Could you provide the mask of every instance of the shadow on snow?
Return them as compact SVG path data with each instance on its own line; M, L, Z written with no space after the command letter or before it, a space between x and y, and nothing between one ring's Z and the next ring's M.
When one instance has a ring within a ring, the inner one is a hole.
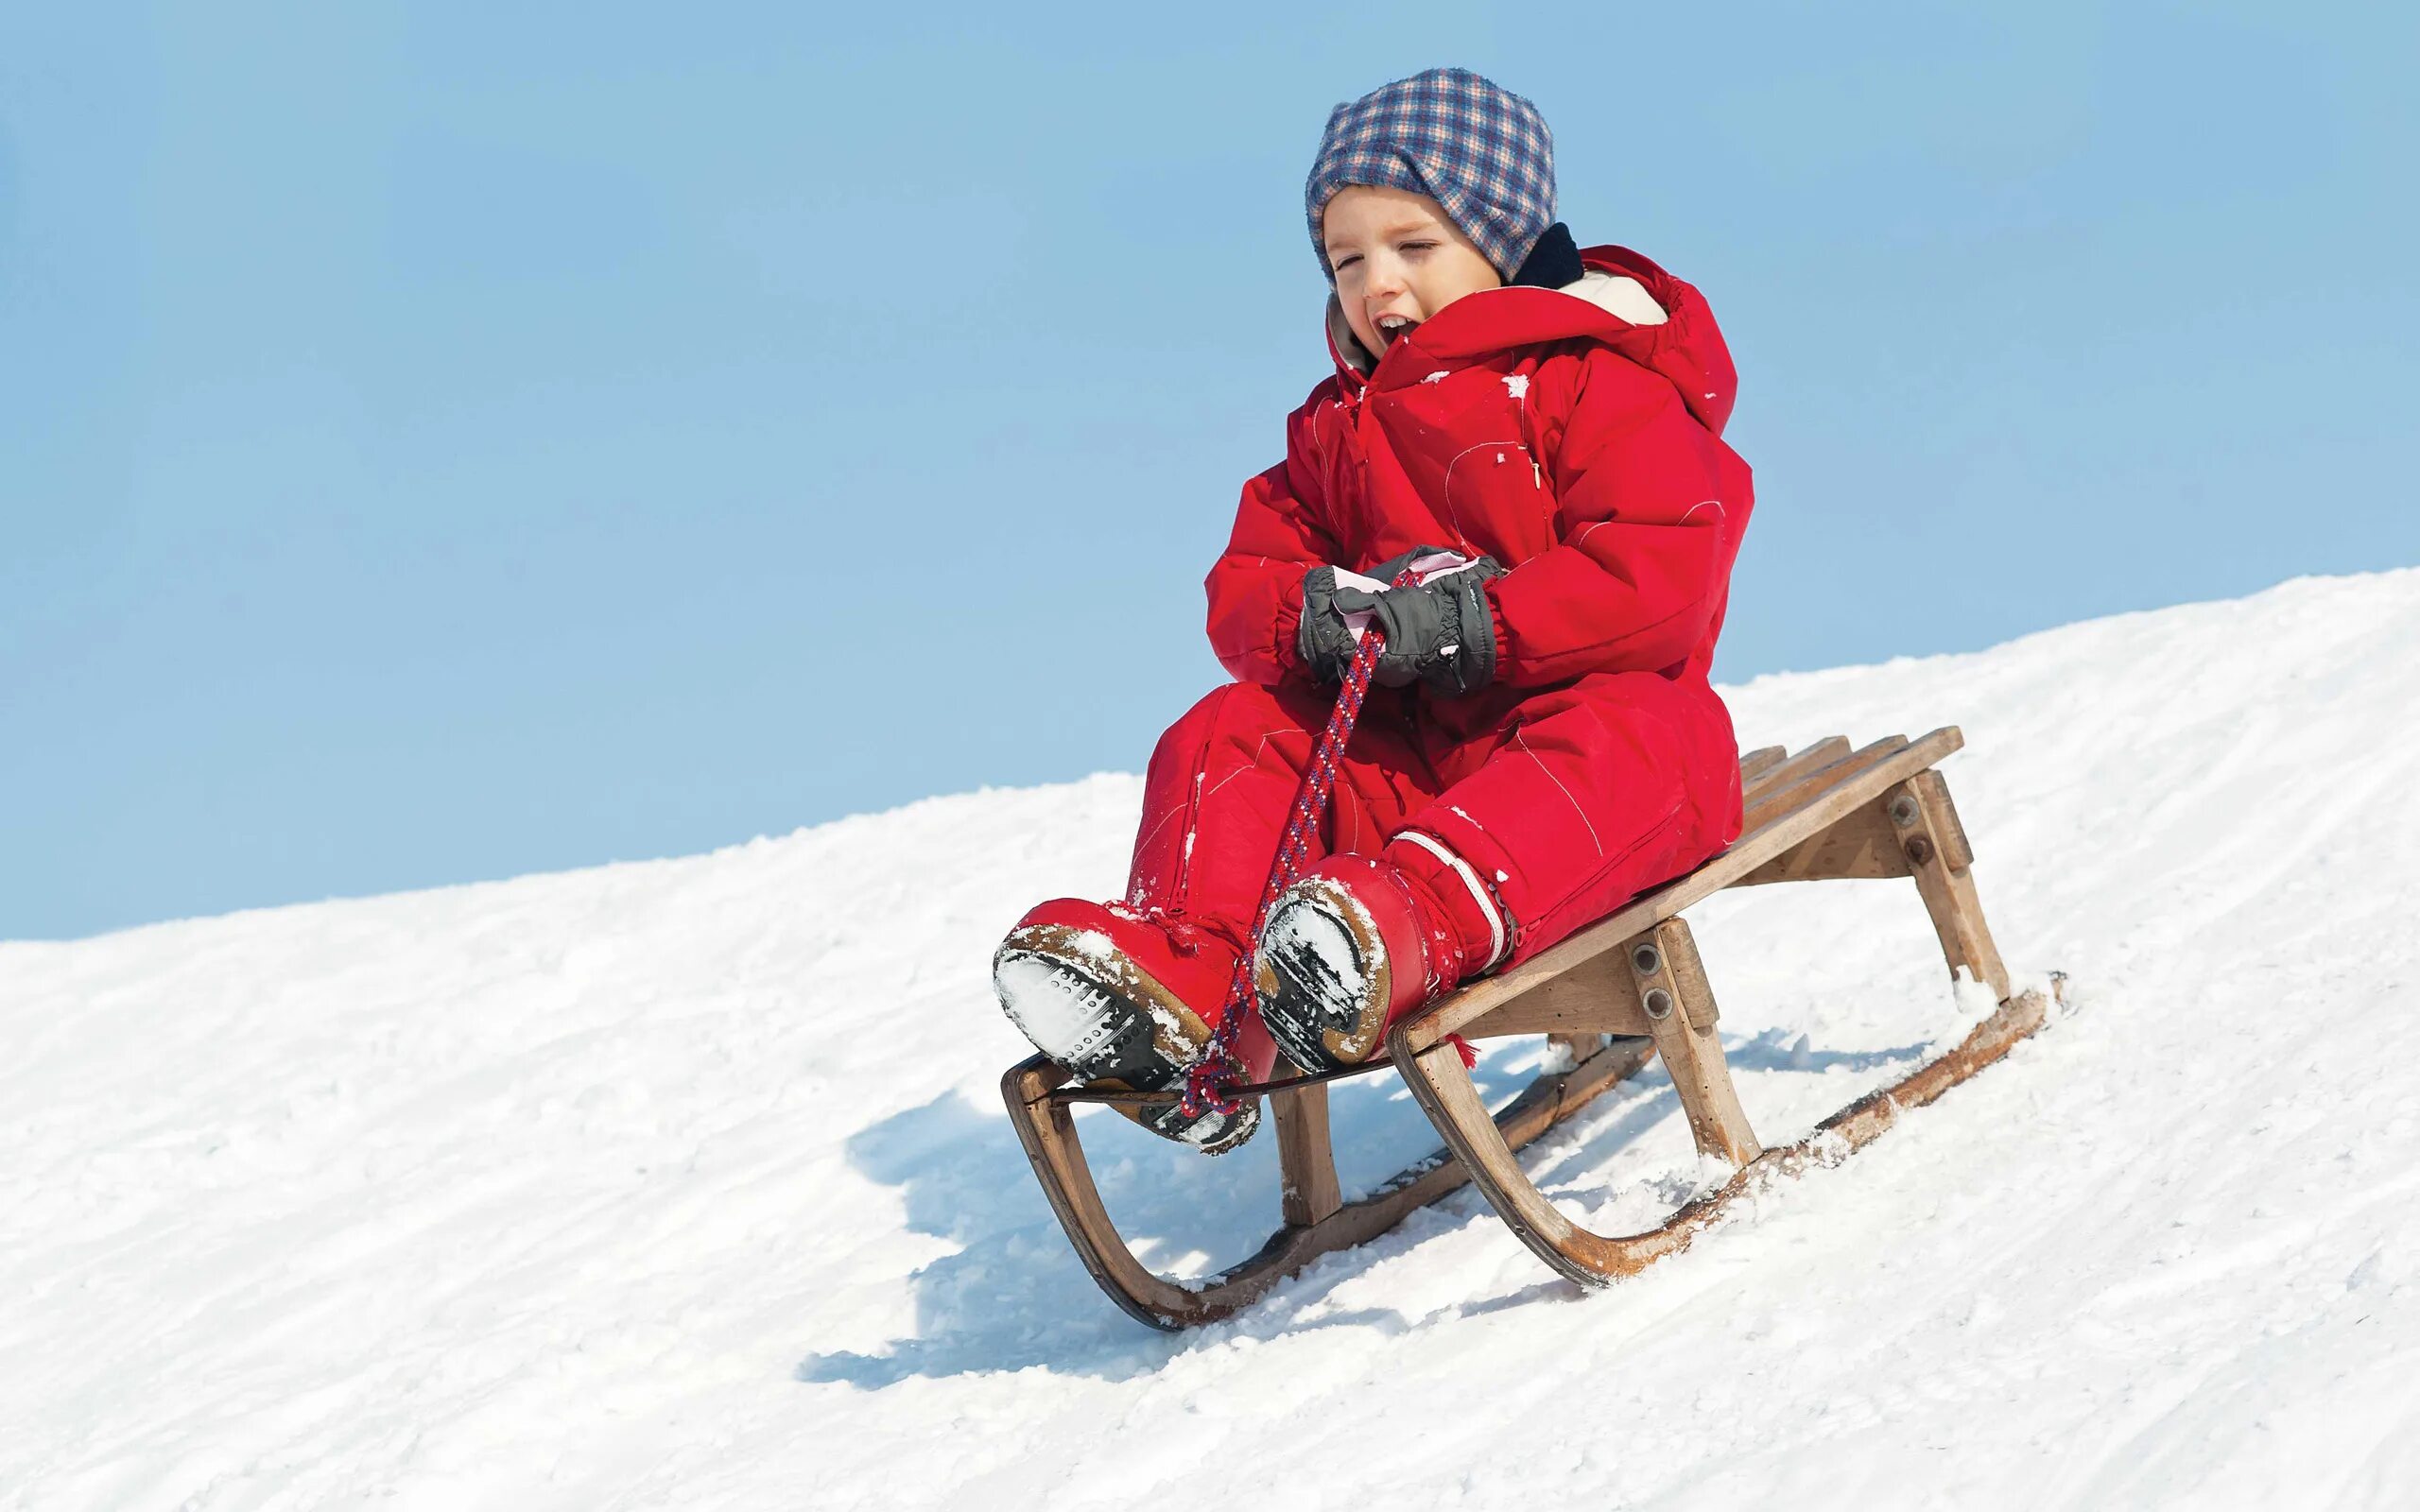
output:
M909 1228L959 1246L915 1273L916 1331L883 1353L811 1352L796 1366L795 1379L878 1389L908 1379L1034 1368L1120 1380L1151 1371L1201 1340L1352 1323L1395 1332L1412 1321L1382 1309L1295 1317L1339 1284L1443 1226L1481 1222L1485 1205L1467 1189L1370 1246L1326 1258L1237 1317L1188 1334L1161 1334L1137 1324L1102 1295L1066 1241L1002 1111L976 1106L955 1090L862 1129L845 1144L849 1161L867 1177L901 1190ZM1144 1263L1164 1274L1202 1278L1250 1255L1278 1224L1276 1140L1267 1127L1241 1148L1213 1161L1146 1133L1103 1108L1079 1112L1080 1126L1103 1201ZM1437 1147L1436 1135L1400 1081L1386 1074L1331 1085L1332 1141L1348 1199ZM1669 1080L1657 1063L1546 1143L1558 1173L1585 1174L1678 1111ZM1870 1072L1922 1054L1921 1044L1862 1052L1810 1051L1787 1031L1770 1030L1725 1047L1735 1072ZM1538 1066L1538 1040L1496 1045L1474 1074L1483 1097L1496 1107L1526 1084ZM1554 1280L1458 1310L1471 1315L1577 1295L1567 1283ZM1547 1189L1562 1195L1565 1181L1547 1178Z

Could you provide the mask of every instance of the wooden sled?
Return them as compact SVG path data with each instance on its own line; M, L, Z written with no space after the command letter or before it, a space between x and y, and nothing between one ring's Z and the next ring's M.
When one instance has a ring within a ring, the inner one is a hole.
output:
M1322 1255L1369 1241L1414 1211L1474 1180L1519 1238L1563 1276L1599 1285L1686 1246L1734 1198L1768 1177L1839 1160L2002 1056L2043 1023L2049 1003L2039 991L2014 997L1974 890L1969 846L1936 765L1963 745L1954 726L1913 741L1896 735L1855 750L1837 736L1789 756L1778 747L1750 752L1740 765L1748 800L1742 837L1725 852L1514 969L1471 984L1390 1029L1386 1057L1330 1075L1271 1084L1266 1092L1280 1148L1282 1225L1252 1258L1200 1282L1168 1280L1146 1268L1117 1232L1093 1182L1072 1116L1075 1104L1173 1098L1066 1086L1065 1071L1039 1056L1010 1069L1002 1082L1011 1120L1056 1213L1086 1268L1123 1310L1152 1328L1182 1329L1230 1315ZM1681 910L1726 887L1785 882L1903 876L1913 878L1952 971L1989 984L2000 1005L1954 1049L1829 1118L1804 1141L1772 1150L1760 1145L1737 1098L1716 1034L1717 1005ZM1729 1161L1737 1174L1646 1233L1611 1237L1585 1230L1551 1205L1521 1171L1513 1153L1659 1056L1664 1057L1699 1150ZM1366 1196L1342 1202L1329 1143L1325 1081L1393 1069L1401 1074L1446 1143ZM1451 1037L1474 1040L1541 1032L1564 1048L1567 1069L1547 1071L1495 1115L1482 1103Z

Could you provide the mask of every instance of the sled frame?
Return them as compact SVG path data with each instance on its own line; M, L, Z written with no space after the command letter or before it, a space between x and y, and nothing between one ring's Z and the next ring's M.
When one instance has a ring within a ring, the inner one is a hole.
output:
M1737 1198L1777 1177L1838 1160L1998 1058L2045 1022L2049 1001L2039 991L2014 996L1974 889L1971 850L1936 765L1963 746L1961 730L1949 726L1912 741L1895 735L1857 749L1837 735L1792 754L1774 747L1750 752L1740 763L1747 811L1741 838L1721 854L1517 967L1469 985L1389 1030L1386 1054L1349 1074L1400 1073L1445 1143L1354 1202L1343 1202L1330 1147L1325 1079L1282 1086L1266 1093L1281 1164L1281 1225L1253 1256L1202 1281L1173 1281L1147 1268L1118 1233L1092 1178L1072 1113L1076 1104L1166 1095L1109 1094L1068 1085L1067 1072L1039 1055L1010 1069L1001 1085L1011 1123L1056 1214L1087 1269L1120 1308L1150 1327L1177 1331L1233 1314L1322 1255L1368 1242L1419 1209L1474 1182L1515 1234L1558 1273L1581 1284L1602 1285L1685 1247ZM1768 1151L1759 1143L1732 1085L1716 1031L1720 1010L1682 911L1723 888L1783 882L1902 877L1914 880L1952 971L1989 984L1999 1005L1955 1048L1835 1114L1802 1141ZM1735 1175L1642 1234L1600 1236L1569 1220L1523 1174L1514 1153L1659 1057L1665 1058L1698 1150L1730 1163ZM1562 1049L1558 1061L1495 1114L1481 1100L1454 1041L1541 1033Z

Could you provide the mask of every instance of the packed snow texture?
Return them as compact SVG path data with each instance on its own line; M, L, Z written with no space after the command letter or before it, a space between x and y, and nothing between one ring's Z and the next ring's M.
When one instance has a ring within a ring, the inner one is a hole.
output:
M1759 679L1727 693L1746 745L1964 726L1969 748L1948 764L1993 926L2019 973L2070 972L2072 1009L2009 1058L1844 1164L1779 1187L1679 1257L1600 1293L1555 1280L1467 1190L1367 1247L1330 1258L1236 1320L1180 1337L1143 1331L1099 1295L1058 1230L998 1107L996 1077L1025 1052L986 988L992 945L1032 901L1116 892L1139 795L1131 776L941 799L698 857L156 926L71 944L0 944L0 1506L46 1509L1236 1506L2408 1507L2420 1503L2420 915L2419 570L2067 627L1981 653ZM1735 892L1693 911L1744 1102L1769 1143L1794 1135L1969 1022L1906 883L1849 883ZM1161 1269L1201 1275L1249 1253L1277 1218L1273 1137L1210 1161L1098 1113L1082 1120L1110 1208ZM1667 1079L1653 1068L1525 1158L1549 1194L1601 1228L1651 1222L1703 1180ZM1345 1083L1333 1098L1346 1187L1366 1188L1436 1142L1398 1083ZM1479 1080L1502 1097L1539 1062L1539 1040L1493 1045Z

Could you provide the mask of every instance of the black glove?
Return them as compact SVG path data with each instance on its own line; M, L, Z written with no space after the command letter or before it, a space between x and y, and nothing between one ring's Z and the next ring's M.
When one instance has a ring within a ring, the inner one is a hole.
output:
M1492 679L1497 658L1491 612L1482 584L1504 571L1490 558L1430 580L1426 585L1378 592L1338 586L1333 567L1314 568L1305 576L1297 650L1315 679L1340 681L1355 654L1356 643L1343 615L1367 610L1388 641L1373 677L1384 686L1401 686L1422 679L1442 696L1458 696L1476 691ZM1366 576L1390 584L1412 560L1441 554L1443 548L1422 547L1372 568Z
M1357 640L1332 602L1338 587L1336 567L1321 566L1306 572L1303 587L1303 611L1298 629L1298 652L1314 679L1321 682L1340 682L1357 651ZM1390 585L1414 560L1446 552L1443 547L1421 546L1373 567L1360 576Z
M1381 685L1400 687L1418 679L1441 696L1465 696L1492 681L1496 666L1496 646L1491 608L1483 586L1488 578L1502 576L1503 569L1490 558L1480 558L1474 565L1431 578L1425 584L1376 592L1343 587L1332 593L1331 604L1338 616L1368 610L1387 640L1372 677Z
M1303 582L1303 610L1297 636L1298 653L1314 680L1324 683L1340 681L1357 649L1357 641L1332 604L1337 590L1336 568L1322 565L1307 572Z

